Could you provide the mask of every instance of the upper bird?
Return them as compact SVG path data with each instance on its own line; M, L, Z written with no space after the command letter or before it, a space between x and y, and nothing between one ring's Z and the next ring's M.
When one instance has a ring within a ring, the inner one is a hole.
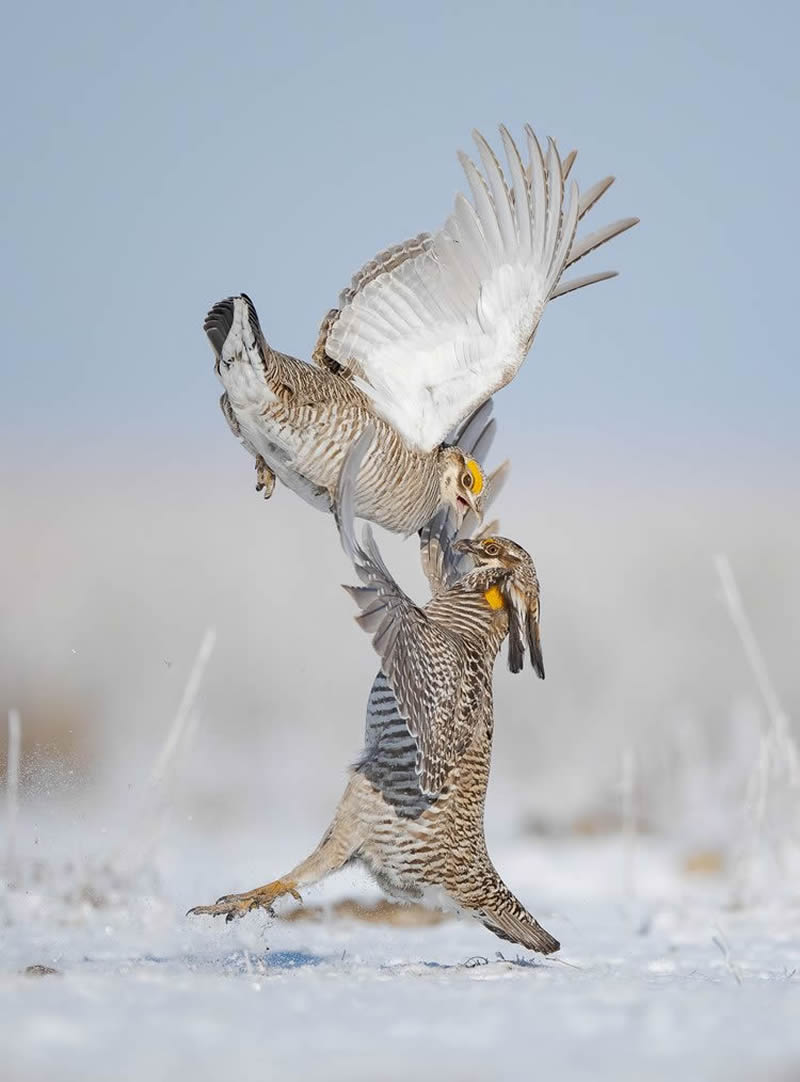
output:
M435 234L423 234L383 252L359 271L324 320L311 365L276 351L267 344L251 300L244 294L221 301L209 313L203 325L216 355L216 370L225 389L220 405L234 433L256 458L259 490L271 495L276 476L315 507L330 511L345 454L370 423L377 435L357 477L354 514L396 532L407 535L425 526L440 506L451 506L459 523L470 509L480 515L484 479L479 461L457 446L472 416L517 373L529 350L547 300L615 275L605 271L562 282L563 272L585 255L637 223L636 217L619 220L582 238L575 238L578 223L614 181L604 177L581 196L574 180L566 187L576 152L562 160L551 138L544 153L532 129L526 125L527 166L505 126L499 129L507 161L506 175L484 137L473 132L484 173L464 154L459 155L473 199L457 194L452 214Z

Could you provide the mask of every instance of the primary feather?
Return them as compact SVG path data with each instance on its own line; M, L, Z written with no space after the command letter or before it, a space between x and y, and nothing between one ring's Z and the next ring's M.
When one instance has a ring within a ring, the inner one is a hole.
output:
M341 299L341 313L330 322L325 345L326 356L349 371L377 409L413 447L429 452L480 405L513 378L527 354L546 303L551 298L611 276L614 272L601 272L561 284L564 269L637 222L636 218L624 219L575 241L577 223L605 192L614 178L607 178L590 187L581 200L576 182L564 185L575 155L568 156L566 170L551 139L545 155L531 128L525 127L529 160L526 168L511 135L501 126L510 186L488 142L478 133L474 133L483 172L464 154L459 155L472 196L472 203L459 193L445 226L431 236L424 234L386 251L361 270Z

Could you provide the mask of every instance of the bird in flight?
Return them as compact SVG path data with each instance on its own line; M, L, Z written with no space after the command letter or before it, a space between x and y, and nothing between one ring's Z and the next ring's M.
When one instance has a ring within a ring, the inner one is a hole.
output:
M273 350L263 334L254 304L245 293L225 299L210 309L204 324L224 391L220 404L232 430L257 461L257 489L269 498L278 479L314 506L329 512L346 453L370 425L376 435L355 482L355 514L404 536L421 529L441 507L450 507L458 525L468 513L482 513L485 480L479 454L466 454L460 441L491 396L514 378L529 350L548 300L613 276L610 270L562 281L563 273L586 255L637 223L637 218L623 218L583 237L576 236L579 223L613 183L613 176L599 181L581 195L571 175L575 151L562 160L553 139L543 149L530 126L525 127L526 162L505 126L499 129L506 160L505 172L485 138L474 132L481 169L463 153L459 155L472 198L457 194L451 214L440 229L387 249L361 269L324 320L311 364Z

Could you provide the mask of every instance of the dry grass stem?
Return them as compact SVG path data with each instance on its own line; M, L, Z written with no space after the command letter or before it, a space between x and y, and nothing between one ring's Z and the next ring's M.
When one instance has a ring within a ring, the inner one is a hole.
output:
M6 819L7 837L6 868L7 882L14 883L16 875L16 839L19 804L19 781L21 738L21 719L18 711L13 709L8 712L8 742L6 792Z

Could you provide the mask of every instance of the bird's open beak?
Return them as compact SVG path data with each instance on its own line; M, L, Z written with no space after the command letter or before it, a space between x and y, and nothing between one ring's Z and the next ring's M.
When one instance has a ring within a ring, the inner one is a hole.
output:
M457 497L457 504L458 524L460 528L469 512L473 513L476 517L479 526L483 520L483 502L480 496L476 496L473 492L467 492L462 496L460 493Z

